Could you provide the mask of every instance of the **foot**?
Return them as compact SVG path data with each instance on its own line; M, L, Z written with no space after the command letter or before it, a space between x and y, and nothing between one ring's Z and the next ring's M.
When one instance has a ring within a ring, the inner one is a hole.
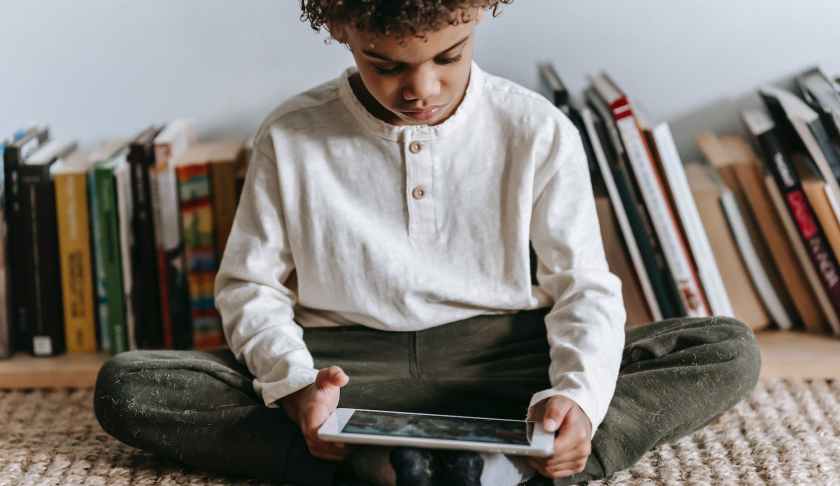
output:
M398 447L393 449L390 454L390 462L396 474L396 486L434 486L433 477L434 473L433 468L433 457L431 451L424 449Z
M480 486L481 482L481 477L484 465L484 460L478 452L470 451L443 450L434 452L436 466L435 477L437 483L442 484L456 486Z

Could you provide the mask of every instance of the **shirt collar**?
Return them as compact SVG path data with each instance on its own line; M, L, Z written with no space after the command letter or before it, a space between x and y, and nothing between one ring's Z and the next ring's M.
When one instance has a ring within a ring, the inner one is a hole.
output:
M477 105L484 82L484 73L473 60L471 64L470 77L464 97L456 110L447 120L440 124L432 126L428 125L412 125L398 126L387 123L373 116L362 104L353 91L349 79L357 70L356 66L347 67L339 79L339 95L347 108L366 130L377 136L395 141L406 140L428 140L443 137L456 131L458 127L465 124Z

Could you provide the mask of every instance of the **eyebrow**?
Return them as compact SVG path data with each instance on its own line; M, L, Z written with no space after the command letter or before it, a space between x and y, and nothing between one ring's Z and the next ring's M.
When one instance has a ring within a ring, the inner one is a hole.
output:
M389 62L399 63L401 61L396 61L376 52L365 49L366 50L361 51L368 56L384 61ZM459 41L448 48L435 55L434 58L446 53L462 45L468 40L470 36L468 35Z

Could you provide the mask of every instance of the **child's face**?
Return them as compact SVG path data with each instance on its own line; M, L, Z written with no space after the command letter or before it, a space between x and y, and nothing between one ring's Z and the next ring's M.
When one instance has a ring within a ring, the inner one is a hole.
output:
M379 106L368 106L372 113L387 122L396 125L425 124L432 125L444 122L458 107L467 87L473 55L473 33L475 25L480 21L482 10L477 10L471 17L471 21L426 34L427 41L417 38L407 38L401 46L399 39L375 36L346 27L342 40L351 48L364 87Z

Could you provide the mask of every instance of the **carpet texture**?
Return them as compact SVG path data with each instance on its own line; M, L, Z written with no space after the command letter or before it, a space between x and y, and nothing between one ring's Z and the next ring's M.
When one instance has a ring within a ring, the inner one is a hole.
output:
M774 379L760 382L749 400L743 401L704 429L675 443L659 447L648 453L631 469L617 473L608 480L592 482L590 486L633 485L746 485L760 484L783 485L840 485L840 382L820 380L811 381ZM202 473L153 456L120 443L102 431L92 413L92 392L88 390L35 391L0 391L0 485L218 485L229 484L254 485L263 483Z

